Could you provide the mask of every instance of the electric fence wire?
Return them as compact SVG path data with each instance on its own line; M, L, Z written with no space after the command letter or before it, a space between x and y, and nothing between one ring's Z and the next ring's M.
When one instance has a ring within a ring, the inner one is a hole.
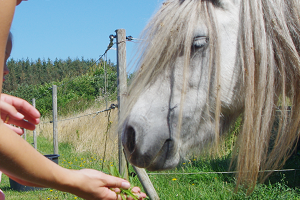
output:
M139 43L146 40L142 39L136 38L131 37L133 36L130 36L126 37L127 41L134 43Z
M99 111L83 115L69 118L58 120L56 121L58 122L67 121L81 118L89 116L94 115L95 118L98 114L105 112L110 111L116 108L118 108L118 105L116 104L111 104L109 108ZM53 121L52 121L43 121L45 122L41 122L38 124L53 123Z
M175 173L177 172L171 173L172 172L168 173L148 173L148 175L190 175L207 174L235 174L239 172L235 171L229 171L227 172L202 172L186 173ZM300 171L300 169L283 169L281 170L269 170L259 171L259 173L272 172L287 172L296 171Z

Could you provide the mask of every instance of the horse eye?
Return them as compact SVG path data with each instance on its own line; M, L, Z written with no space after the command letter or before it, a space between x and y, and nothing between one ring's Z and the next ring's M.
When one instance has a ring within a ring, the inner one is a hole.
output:
M195 37L193 41L193 47L198 48L202 48L208 44L209 40L209 38L205 36L197 36L199 37Z

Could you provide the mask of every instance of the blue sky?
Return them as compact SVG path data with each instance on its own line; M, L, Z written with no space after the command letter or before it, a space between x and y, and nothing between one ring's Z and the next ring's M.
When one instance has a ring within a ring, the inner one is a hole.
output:
M17 6L11 30L13 34L13 49L10 57L16 60L29 58L29 60L36 61L38 58L55 60L56 58L65 60L69 57L72 59L80 58L91 59L98 59L100 55L104 53L109 42L109 34L115 34L115 29L126 29L126 36L132 35L136 39L158 7L162 4L163 0L31 0L23 2ZM127 57L128 63L132 58L133 53L136 46L135 43L127 42ZM116 51L110 50L108 54L108 58L115 62L116 58Z

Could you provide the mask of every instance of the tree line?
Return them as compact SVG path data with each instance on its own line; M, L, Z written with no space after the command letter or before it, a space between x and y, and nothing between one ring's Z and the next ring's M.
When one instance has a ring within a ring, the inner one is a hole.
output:
M3 92L9 94L22 98L30 102L34 97L36 100L36 106L42 115L50 114L52 110L52 85L58 85L58 112L63 115L72 112L80 111L96 101L94 99L102 99L106 97L110 100L116 99L117 93L117 70L116 65L109 61L101 60L97 62L93 59L87 60L83 59L71 59L69 58L65 60L57 59L55 61L39 59L35 61L31 61L28 59L18 60L10 59L7 64L10 71L3 85Z

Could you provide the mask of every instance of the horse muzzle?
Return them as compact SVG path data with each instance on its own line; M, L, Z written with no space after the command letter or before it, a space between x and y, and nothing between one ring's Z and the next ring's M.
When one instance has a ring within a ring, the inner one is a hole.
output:
M145 126L146 123L141 120L127 118L126 122L124 124L122 134L122 142L127 160L132 164L138 167L153 171L160 170L170 169L176 167L180 160L178 149L178 145L175 138L170 138L168 133L167 126L161 126ZM143 123L143 126L139 125Z

